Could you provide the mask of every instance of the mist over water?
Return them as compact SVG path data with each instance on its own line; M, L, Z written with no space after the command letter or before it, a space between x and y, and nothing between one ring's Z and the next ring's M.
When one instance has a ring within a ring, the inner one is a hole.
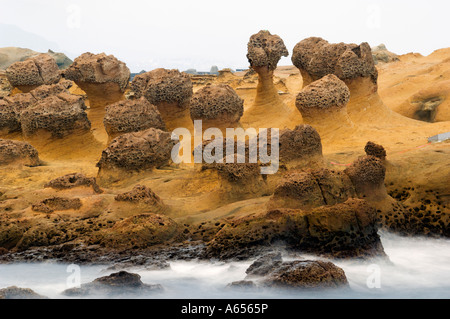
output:
M132 298L187 298L191 299L204 298L253 298L258 299L275 298L450 298L450 240L417 237L407 238L387 233L381 233L382 242L389 259L372 259L367 261L353 260L330 260L344 269L350 285L350 289L312 291L308 290L285 291L277 289L268 289L251 291L226 288L228 283L245 279L245 271L252 261L223 263L219 262L176 261L170 263L172 267L162 270L144 270L137 268L128 271L140 274L144 283L153 284L161 284L164 288L164 292L145 295L124 296ZM71 273L67 272L67 265L51 263L39 263L37 264L16 264L0 265L0 289L13 285L24 288L30 288L42 295L52 298L68 298L60 293L68 288L67 280ZM99 277L108 275L113 271L106 271L107 266L81 266L81 283L88 283ZM311 259L316 257L302 254L303 258ZM104 296L89 296L99 298Z

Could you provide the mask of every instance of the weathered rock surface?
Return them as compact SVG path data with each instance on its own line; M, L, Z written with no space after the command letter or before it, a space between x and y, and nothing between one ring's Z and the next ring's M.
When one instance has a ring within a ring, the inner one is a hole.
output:
M285 46L283 40L277 35L272 35L269 31L263 30L251 36L248 45L248 49L247 58L249 62L252 67L266 67L270 70L275 70L279 61L283 56L286 57L289 55L288 51Z
M76 58L71 66L64 71L64 77L75 82L81 89L87 93L91 107L102 107L107 105L124 99L124 93L127 87L130 76L130 71L127 66L112 55L107 55L104 53L98 54L94 54L87 52Z
M154 205L159 206L163 205L162 201L159 196L154 193L151 189L145 186L141 185L136 185L131 191L116 195L115 198L116 201L124 202L137 203L143 203L147 205Z
M295 66L299 68L304 79L304 86L329 74L333 74L345 81L361 77L370 77L374 83L376 83L378 75L374 62L370 46L365 42L359 45L342 43L332 44L321 38L313 37L300 41L294 48L292 56L292 61Z
M383 146L370 141L366 144L364 151L365 149L366 154L370 156L374 156L380 159L381 160L385 160L387 155L386 156L386 151Z
M77 210L81 208L82 204L80 198L76 198L70 199L72 198L56 197L52 197L44 200L36 204L32 204L32 210L38 212L47 213L51 213L55 211L59 211L70 210L72 209Z
M176 143L171 138L171 134L154 128L149 129L141 132L123 134L112 141L108 148L103 151L102 156L97 165L100 169L121 169L131 171L136 171L157 168L169 164L172 149Z
M233 258L249 258L262 247L279 244L290 249L299 249L303 251L338 257L384 256L384 251L377 233L376 210L369 205L364 200L356 199L350 199L343 203L329 206L321 206L308 211L284 208L269 210L266 214L238 219L234 220L220 230L208 245L208 253L212 256L224 259Z
M32 106L27 108L22 111L20 116L22 131L25 136L32 136L36 134L41 130L49 132L53 138L61 138L66 136L75 132L85 132L90 130L91 124L85 111L86 109L83 98L71 94L63 93L56 95L52 95L44 99L40 100Z
M151 103L159 107L161 103L173 104L182 109L187 108L193 93L192 88L192 83L189 76L176 70L171 70L160 68L136 76L131 83L131 89L134 93L134 98L139 98L143 96ZM162 109L159 110L163 113Z
M181 227L174 221L170 218L164 215L148 213L149 214L140 214L123 220L116 223L112 228L103 230L93 236L93 242L99 242L101 246L117 249L130 249L145 248L160 244L167 244L171 242L176 242L184 239Z
M142 131L150 128L154 128L162 130L166 130L166 127L156 106L149 103L144 97L138 99L122 101L106 106L106 113L104 119L104 126L109 136L115 137L118 135L126 133Z
M307 289L323 289L348 287L348 282L345 274L343 270L332 263L327 261L317 260L306 260L282 261L281 256L276 254L264 256L257 259L246 271L247 275L246 280L252 279L256 281L256 286L284 288Z
M32 89L40 85L49 84L54 84L58 82L61 76L58 66L53 58L47 54L40 54L23 61L14 63L9 67L7 68L6 73L8 80L12 86L19 88L23 92L28 92Z
M103 191L97 184L95 177L87 177L83 174L77 173L71 173L73 174L68 174L57 178L52 180L43 186L46 188L52 188L56 190L63 190L72 189L78 187L91 187L95 193L102 193Z
M243 106L244 102L230 86L222 84L210 86L210 85L205 86L194 94L191 100L190 111L191 120L203 120L207 126L216 127L214 124L231 125L239 122L239 120L243 114L244 110ZM207 125L210 121L212 125Z
M39 159L37 150L27 142L23 142L10 140L0 139L0 165L19 164L30 166L37 166L41 164Z

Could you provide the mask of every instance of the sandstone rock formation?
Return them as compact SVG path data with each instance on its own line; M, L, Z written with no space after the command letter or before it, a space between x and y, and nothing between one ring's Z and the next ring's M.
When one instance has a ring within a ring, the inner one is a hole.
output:
M130 133L124 134L114 139L107 148L102 152L102 156L97 165L101 170L115 170L134 171L147 170L160 167L169 164L171 157L171 151L175 144L171 138L171 134L154 128L151 128L147 130L134 133Z
M329 74L333 74L347 83L347 81L361 77L370 77L373 82L376 83L378 74L374 64L370 47L366 42L359 45L342 43L332 44L321 38L311 37L301 41L293 48L292 61L302 74L304 87L317 80Z
M39 159L37 150L32 146L28 143L24 142L10 140L0 139L0 165L20 164L28 166L37 166L41 164Z
M384 184L386 169L384 165L380 159L371 155L358 158L355 162L344 171L350 178L357 192L360 197L369 198L373 199L381 196L384 197L386 193L385 185Z
M387 155L386 156L386 151L382 145L379 145L373 142L369 141L366 145L364 151L365 149L366 155L368 155L375 156L381 160L385 160Z
M65 93L50 96L44 99L40 100L32 106L27 108L22 111L20 117L23 134L28 137L38 134L41 131L46 131L53 138L62 138L70 134L85 132L90 130L91 124L85 111L86 107L82 98L77 96Z
M270 210L264 214L245 217L233 220L222 228L208 244L209 255L224 259L233 258L248 258L259 251L262 247L266 247L278 243L289 249L299 249L305 252L317 253L335 257L376 256L385 256L377 231L376 217L376 210L363 200L357 199L348 199L345 203L333 205L321 206L308 210L291 209L283 208Z
M239 121L244 111L243 106L244 102L229 85L220 84L211 86L207 85L195 93L192 97L190 105L190 116L192 120L202 120L203 129L207 129L209 127L220 128L225 135L226 128L233 128L239 125Z
M289 53L286 48L282 39L277 35L273 35L268 31L264 30L252 35L248 43L248 49L247 58L251 67L258 75L258 83L256 95L253 105L247 110L243 120L245 122L251 122L258 127L258 123L255 123L255 119L266 114L282 114L287 117L293 112L280 99L278 95L278 91L275 87L273 81L273 73L276 68L278 63L282 56L287 57ZM272 127L277 127L274 122Z
M127 66L112 55L106 55L105 53L95 54L89 52L83 54L75 59L73 64L69 68L64 71L64 77L75 82L88 96L90 107L103 107L109 104L125 99L124 94L127 87L130 76L130 71Z
M45 188L52 188L56 190L66 190L75 188L80 187L91 187L95 193L102 193L103 191L97 184L95 177L90 178L85 176L84 174L76 173L71 173L73 174L68 174L57 178L52 180L44 185Z
M110 275L98 278L91 282L86 284L82 284L80 288L71 288L64 291L63 294L72 297L87 297L91 295L98 296L107 296L111 297L119 295L123 295L127 296L132 295L138 295L159 292L163 289L161 285L154 285L144 284L141 280L141 276L137 274L129 273L125 271L121 271Z
M6 73L8 80L14 88L15 86L21 91L25 93L30 91L38 86L46 84L54 84L58 82L61 76L59 69L54 59L49 54L40 54L40 55L32 57L24 61L14 63L6 69Z
M177 70L169 70L160 68L152 71L137 75L133 80L131 84L131 90L135 98L139 98L143 96L152 104L157 106L160 113L169 131L179 127L191 128L192 124L189 115L189 103L193 93L193 86L189 74L181 73Z
M140 185L136 185L131 191L116 195L115 198L116 201L124 202L137 203L143 203L150 206L163 206L162 201L159 196L154 193L151 189L145 186Z
M296 101L296 106L302 115L304 122L313 126L320 132L326 132L333 126L332 123L339 123L339 126L353 127L354 125L348 116L346 106L350 97L350 91L343 81L334 75L330 74L325 76L318 80L303 88L297 96Z
M347 108L348 115L353 122L358 123L363 123L368 126L374 125L373 119L388 121L393 118L400 120L405 122L406 119L391 111L381 100L377 92L378 71L375 66L370 46L365 42L359 45L342 43L332 44L322 38L312 37L300 41L294 48L292 58L293 64L299 69L303 79L303 88L327 75L332 74L336 76L346 84L350 91L350 98Z
M38 212L47 213L51 213L55 211L59 211L70 210L72 209L77 210L81 208L82 204L80 198L76 198L70 199L72 198L56 197L52 197L44 200L36 204L32 204L32 210Z
M143 97L142 98L117 102L107 106L104 121L103 120L105 128L110 138L114 138L121 134L142 131L150 128L154 128L162 130L166 130L165 124L156 106L152 105Z
M102 230L100 233L94 235L93 239L106 247L117 249L147 248L159 244L181 241L184 238L181 232L181 227L174 221L165 215L149 213L135 215L125 219L116 223L112 228Z
M315 128L307 124L301 124L292 129L284 129L280 131L278 141L275 137L274 141L279 143L279 156L280 162L288 168L303 167L308 167L315 166L323 162L321 137ZM268 152L270 155L272 139L271 131L270 130L262 136L262 141L268 145Z
M356 197L356 193L351 181L345 173L326 169L315 169L317 170L299 171L295 171L287 173L276 188L273 197L270 202L270 207L277 208L306 209L306 210L325 205L333 205L345 202L350 198Z

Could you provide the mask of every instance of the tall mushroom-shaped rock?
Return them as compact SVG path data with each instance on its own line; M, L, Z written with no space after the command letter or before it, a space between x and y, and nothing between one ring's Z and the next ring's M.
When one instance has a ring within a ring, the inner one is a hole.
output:
M346 106L350 97L350 91L343 81L331 73L303 88L296 98L296 106L302 115L304 122L313 126L322 134L332 129L335 129L337 124L340 127L352 127L354 126L347 113Z
M73 64L69 68L64 71L64 77L75 82L88 96L90 107L102 107L115 102L125 99L124 94L127 87L130 76L130 71L124 62L120 61L112 55L106 55L105 53L95 54L89 52L83 54L75 59Z
M162 119L157 107L151 104L143 97L139 99L120 101L106 107L106 113L103 122L109 137L112 139L122 134L145 130L153 127L157 129L164 130L166 129L165 123Z
M179 127L188 128L192 128L192 123L189 114L189 103L193 93L193 86L190 78L187 74L179 72L178 70L169 70L161 68L135 76L131 84L132 95L136 98L143 96L152 104L157 106L160 113L169 131Z
M398 118L403 118L390 110L381 100L377 92L378 88L377 86L378 72L375 65L371 49L368 43L364 42L359 45L342 43L332 44L321 38L313 37L302 40L294 47L292 57L292 62L301 72L303 79L303 88L327 75L332 74L336 76L346 84L350 91L350 99L347 107L347 111L351 120L356 123L361 122L370 125L374 122L373 119L390 118L389 122L392 122L392 116Z
M61 76L60 71L56 62L49 54L40 54L23 61L17 62L8 67L6 71L6 75L8 80L12 86L17 88L22 92L26 93L41 85L48 84L54 84L58 82Z
M83 98L78 96L66 93L61 93L56 95L52 95L37 102L32 106L22 111L20 116L23 135L30 137L39 134L44 131L51 135L51 138L62 138L74 133L88 132L91 125L86 113L86 107Z
M192 120L202 120L202 125L203 129L211 128L212 127L221 129L224 136L226 132L226 128L234 128L240 125L239 121L244 112L243 101L230 86L223 84L219 84L217 85L207 85L195 93L191 99L190 114Z
M129 173L133 173L161 167L170 163L172 149L176 144L171 138L171 134L167 132L153 128L147 130L133 133L128 133L121 135L113 140L110 144L102 153L101 160L96 164L99 169L99 177L104 180L109 180L118 176Z
M278 92L273 83L273 74L281 57L287 57L289 54L282 39L277 35L273 35L268 31L264 30L252 35L248 43L248 49L247 58L251 67L258 75L258 82L256 96L253 105L246 112L243 121L255 124L255 119L263 117L267 118L267 114L278 114L283 113L284 117L293 111L285 105L279 97Z

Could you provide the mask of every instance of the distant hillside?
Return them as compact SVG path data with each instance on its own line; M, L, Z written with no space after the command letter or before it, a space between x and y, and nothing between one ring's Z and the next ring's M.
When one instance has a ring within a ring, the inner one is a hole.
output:
M30 49L15 47L5 47L0 49L0 70L4 70L14 63L18 61L22 61L27 59L30 57L40 54L42 52L37 52ZM64 69L71 65L73 61L67 57L64 53L56 53L50 50L46 53L50 54L56 61L60 69Z

